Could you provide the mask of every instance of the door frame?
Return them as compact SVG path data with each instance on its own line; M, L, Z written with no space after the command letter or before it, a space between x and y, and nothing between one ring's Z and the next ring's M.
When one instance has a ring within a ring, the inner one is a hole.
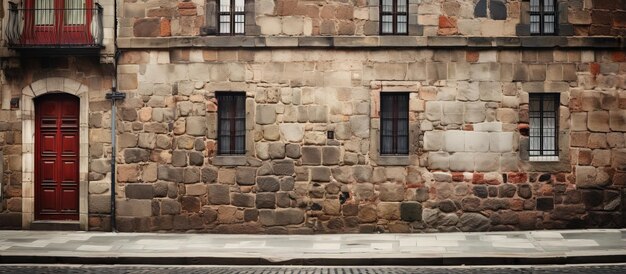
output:
M34 174L35 158L35 111L34 98L47 93L67 93L79 97L79 220L80 230L87 230L88 226L88 137L88 115L89 111L88 94L88 87L73 79L58 77L49 77L34 82L22 89L21 101L22 105L21 109L18 113L18 119L21 119L22 125L22 229L29 229L32 223L35 219L35 178Z

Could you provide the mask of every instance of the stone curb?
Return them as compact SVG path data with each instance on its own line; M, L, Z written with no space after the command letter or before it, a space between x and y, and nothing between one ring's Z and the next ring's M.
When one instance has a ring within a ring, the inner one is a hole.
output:
M535 265L558 264L587 264L610 263L626 263L626 255L557 256L551 257L468 257L443 257L439 256L427 257L381 258L297 258L278 261L274 259L255 257L167 257L155 256L133 257L105 256L54 256L12 255L0 256L0 264L21 264L25 263L34 264L125 264L170 265L292 265L315 266L346 266L350 265L369 266L442 266L465 265Z

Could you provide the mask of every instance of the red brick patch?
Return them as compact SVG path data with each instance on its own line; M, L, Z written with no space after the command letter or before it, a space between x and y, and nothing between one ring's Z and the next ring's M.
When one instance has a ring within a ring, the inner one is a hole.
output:
M478 61L479 57L479 52L477 51L466 51L466 60L467 62L471 62L473 63Z
M195 3L191 2L179 2L178 4L178 8L181 9L195 9L196 7Z
M626 52L622 51L616 51L618 52L613 52L611 56L612 56L612 60L615 62L626 62Z
M475 173L473 174L472 183L477 184L484 184L484 174L480 173Z
M507 176L507 181L510 183L525 183L528 181L528 177L527 173L518 173L512 172L514 173L508 173Z
M600 72L600 64L596 63L593 63L589 64L590 73L594 76L594 79Z
M457 22L455 18L449 17L447 17L443 15L439 16L439 23L438 34L441 35L449 35L456 34L458 33Z
M169 19L163 18L160 23L160 36L162 37L171 36L171 23Z
M459 172L453 172L452 175L452 180L456 182L462 182L464 181L464 177L463 173Z

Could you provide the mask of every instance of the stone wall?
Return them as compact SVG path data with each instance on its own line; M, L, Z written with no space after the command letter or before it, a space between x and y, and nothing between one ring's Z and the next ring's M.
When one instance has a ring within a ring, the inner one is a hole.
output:
M379 34L379 0L339 1L247 0L245 9L250 12L246 17L246 35L283 36L358 36ZM409 0L409 35L440 36L456 35L475 36L504 36L529 35L518 31L516 27L528 28L528 0ZM120 25L120 37L152 37L214 35L214 32L206 32L207 27L214 28L215 15L212 10L216 5L217 0L169 1L148 0L150 1L123 1ZM622 0L577 0L571 1L559 0L561 35L623 35L626 28L625 21L626 3Z
M85 57L56 57L44 58L5 58L2 63L3 69L2 103L0 113L0 153L3 163L2 182L2 199L0 203L0 228L23 229L23 214L32 214L34 208L33 197L23 197L33 190L24 190L25 181L34 179L24 175L24 161L33 161L24 159L23 143L24 137L22 133L24 117L28 115L31 119L32 112L24 107L29 104L23 100L22 92L35 82L43 79L49 92L71 92L64 89L64 84L57 85L59 79L68 79L76 81L87 88L88 106L89 114L88 121L80 121L88 124L89 130L88 139L89 145L80 148L88 150L89 160L80 163L89 167L89 173L79 180L88 182L88 198L84 197L84 203L88 202L89 212L91 225L95 227L108 227L110 207L109 199L110 169L111 140L110 130L111 120L110 114L111 106L109 101L105 99L105 93L110 92L113 74L112 65L101 65L99 56ZM30 136L30 143L34 143L34 136ZM13 101L18 105L10 105Z
M622 226L621 190L626 181L625 119L626 115L626 59L621 51L561 50L510 50L434 49L393 50L269 49L251 50L179 49L163 50L127 50L122 55L119 68L120 88L129 95L120 108L118 226L121 231L201 231L235 233L290 233L466 231ZM529 93L550 92L560 93L560 161L540 164L526 160ZM381 157L378 153L378 96L387 91L410 92L410 152L408 157ZM247 152L244 158L216 156L216 91L246 91ZM328 131L334 131L334 138L328 138Z

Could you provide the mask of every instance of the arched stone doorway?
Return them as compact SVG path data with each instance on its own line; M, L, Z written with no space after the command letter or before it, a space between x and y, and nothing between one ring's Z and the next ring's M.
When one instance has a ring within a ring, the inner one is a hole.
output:
M34 82L23 89L21 98L22 106L20 117L22 124L22 223L23 229L29 229L35 220L73 220L78 223L81 230L87 230L88 214L88 183L87 179L88 167L88 88L75 80L58 77L50 77ZM58 97L50 94L57 94L59 98L72 95L78 98L77 127L76 125L78 143L77 152L77 184L76 195L78 196L76 217L68 218L60 216L53 218L42 218L38 212L41 206L35 199L41 198L36 193L39 189L36 184L37 156L38 151L36 147L37 141L36 131L37 119L35 103L40 98L51 96L50 98Z

